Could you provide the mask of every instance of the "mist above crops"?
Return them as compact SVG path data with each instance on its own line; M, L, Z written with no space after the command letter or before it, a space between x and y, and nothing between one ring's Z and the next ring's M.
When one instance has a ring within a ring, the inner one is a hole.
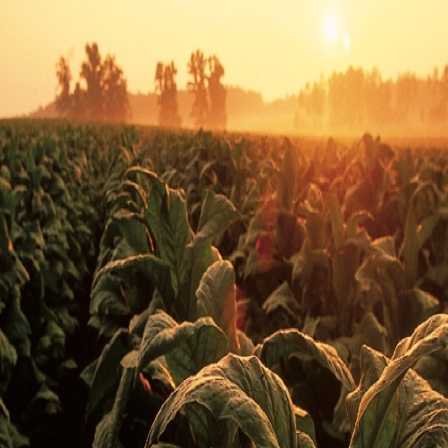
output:
M159 125L159 111L156 97L160 92L155 76L157 66L174 64L179 113L182 127L197 127L197 121L191 116L194 99L188 87L192 80L188 67L191 54L200 49L206 58L216 56L224 69L220 82L226 89L226 129L271 132L292 132L330 135L345 134L357 135L365 131L386 135L399 134L444 135L446 115L446 78L447 4L443 0L406 2L381 0L370 2L348 0L313 2L280 0L274 4L267 0L261 0L255 4L233 0L220 5L202 0L189 4L180 1L140 3L132 0L125 5L94 3L83 0L62 5L53 0L37 5L22 1L4 3L2 7L3 26L0 31L2 71L0 75L0 117L26 116L42 108L47 116L51 114L48 108L58 91L56 66L61 55L72 70L74 90L85 55L84 46L96 42L103 56L111 55L126 79L130 108L127 121Z

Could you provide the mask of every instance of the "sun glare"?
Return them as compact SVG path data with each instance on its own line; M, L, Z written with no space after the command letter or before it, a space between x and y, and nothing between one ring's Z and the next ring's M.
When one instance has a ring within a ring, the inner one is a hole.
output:
M343 36L343 46L345 51L349 51L350 47L350 37L348 33L346 31Z
M326 17L324 29L326 42L333 43L337 40L339 33L339 28L338 21L336 17L332 15L330 15Z

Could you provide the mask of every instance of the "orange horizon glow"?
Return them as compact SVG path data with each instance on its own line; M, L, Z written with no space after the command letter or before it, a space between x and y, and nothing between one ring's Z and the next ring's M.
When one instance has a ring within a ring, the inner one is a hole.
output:
M135 0L125 3L83 0L66 4L52 0L36 3L23 0L4 0L1 8L2 18L0 56L0 117L27 114L53 101L56 91L56 62L61 55L67 58L74 78L78 77L80 65L84 58L84 45L90 42L97 42L102 55L112 54L124 72L130 92L154 92L153 72L158 61L174 61L178 69L177 83L179 89L185 89L188 79L186 66L191 53L199 48L207 55L216 54L225 68L224 84L260 92L266 101L291 95L297 95L307 82L313 82L336 71L345 71L349 66L360 67L369 71L376 66L384 78L394 78L400 73L410 71L421 77L433 72L436 66L440 71L448 63L446 18L448 14L448 2L441 0L431 2L398 0L394 1L340 0L312 2L296 0L280 0L274 3L268 0L254 2L233 0L222 3L199 0L187 3L177 0L162 2L139 2Z

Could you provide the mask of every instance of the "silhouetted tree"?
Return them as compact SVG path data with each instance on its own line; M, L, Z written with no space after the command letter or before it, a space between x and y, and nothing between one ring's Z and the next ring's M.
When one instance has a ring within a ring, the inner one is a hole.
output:
M396 107L403 123L404 124L409 124L409 121L413 119L419 112L417 105L418 91L418 83L416 75L408 72L398 76L396 83Z
M159 62L157 65L156 70L155 77L156 91L159 95L158 99L159 109L159 125L169 127L180 127L181 123L181 119L178 112L177 95L177 86L175 80L175 76L177 72L173 61L171 64L165 65Z
M80 83L78 81L75 86L74 92L72 96L72 108L70 112L70 117L76 119L82 119L85 115L85 103L86 105L85 96L85 91L81 89Z
M353 126L360 127L364 122L366 113L365 94L365 88L364 73L362 69L355 69L350 66L346 73L334 73L331 77L328 83L328 88L330 115L330 123L335 126Z
M208 113L208 106L206 84L205 86L206 76L205 72L206 66L206 61L203 54L199 49L196 52L191 54L190 60L188 64L188 73L193 77L193 81L188 82L187 87L195 96L191 115L194 118L196 126L202 127L206 124Z
M383 81L379 69L375 68L369 73L365 73L364 79L365 83L364 89L365 91L366 115L367 123L382 126L386 124L391 124L390 122L392 114L391 106L392 94L392 85L391 81Z
M309 83L300 92L298 96L295 123L298 128L315 128L316 116L320 115L322 125L345 131L361 132L373 126L383 130L405 132L425 132L431 131L443 132L448 120L448 64L441 73L436 67L424 80L409 72L398 75L395 80L383 80L378 69L374 68L371 72L366 72L359 68L350 68L345 72L335 72L328 78L322 80L319 88L311 88Z
M208 114L207 124L212 128L225 129L227 120L226 113L226 90L221 81L221 77L224 76L224 68L217 57L213 55L208 59L209 73L207 78L208 84L208 90L210 102L210 106Z
M70 94L70 86L71 76L69 68L64 58L60 58L57 68L57 75L60 93L56 96L56 107L62 116L79 119L84 118L97 121L108 120L117 121L126 119L129 106L128 100L127 83L122 70L116 64L113 56L107 55L103 63L97 44L93 42L91 45L87 44L85 48L87 59L81 66L80 79L76 84L74 92Z
M103 76L103 69L101 61L101 58L97 44L94 43L90 45L86 44L85 49L87 57L87 61L82 64L81 72L80 76L84 81L86 85L85 98L86 108L89 119L100 120L104 118L104 107L102 86Z
M107 55L102 67L102 82L101 87L104 104L104 115L107 120L117 121L121 120L127 116L129 105L128 99L127 82L123 75L123 71L116 65L114 56Z
M439 116L441 121L444 121L448 119L448 65L446 65L442 74L440 81L440 95L437 101L437 107Z
M294 121L296 126L301 127L309 127L314 130L317 130L322 125L324 120L326 99L327 97L324 80L322 79L320 83L315 82L312 87L307 83L304 90L299 93L296 113Z
M61 56L58 62L57 67L57 77L59 86L56 98L56 108L58 112L61 116L67 117L70 115L72 107L72 98L70 92L70 86L72 78L71 72L69 67L65 58Z

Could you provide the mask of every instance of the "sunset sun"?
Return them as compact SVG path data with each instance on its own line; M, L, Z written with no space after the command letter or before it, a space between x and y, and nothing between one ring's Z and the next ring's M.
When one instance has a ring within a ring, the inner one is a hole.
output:
M337 41L339 34L339 26L337 18L334 15L330 15L326 17L324 25L324 30L325 38L328 43L333 43Z

